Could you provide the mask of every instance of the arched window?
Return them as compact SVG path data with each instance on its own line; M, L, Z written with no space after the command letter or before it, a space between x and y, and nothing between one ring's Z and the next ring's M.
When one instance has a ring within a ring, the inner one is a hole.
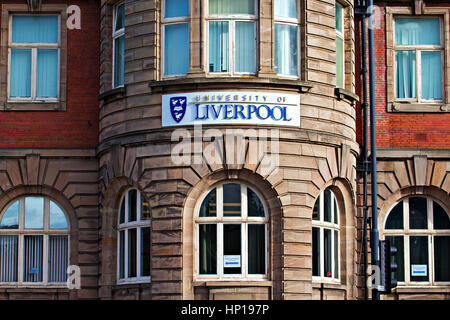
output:
M117 275L118 283L139 282L146 282L150 281L150 226L151 222L149 204L138 190L131 189L126 192L121 201L118 218L118 262Z
M234 183L222 183L209 191L197 210L195 229L196 229L196 274L198 278L224 279L263 279L267 277L268 271L268 212L258 193L253 189L244 184Z
M65 214L59 205L47 198L38 196L26 196L12 202L0 215L0 282L17 284L36 283L49 284L66 282L69 259L69 225Z
M312 224L312 238L313 260L313 280L320 281L339 281L340 277L340 257L339 234L340 230L339 223L339 210L336 197L330 189L325 189L319 196L314 206Z
M411 284L422 284L435 285L450 281L450 219L448 214L439 203L429 198L414 196L402 200L393 207L387 217L384 230L384 238L391 241L391 244L397 248L397 252L392 260L397 263L398 268L394 275L398 282L406 285Z

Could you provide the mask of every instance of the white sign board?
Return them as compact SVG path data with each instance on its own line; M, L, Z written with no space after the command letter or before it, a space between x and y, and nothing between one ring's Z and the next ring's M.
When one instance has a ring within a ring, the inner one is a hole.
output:
M300 127L300 96L297 94L282 94L270 92L252 92L224 91L222 92L199 92L170 94L162 96L162 126L186 126L198 124L204 125L219 124L243 124L268 125Z
M224 267L227 268L237 268L241 267L241 256L239 255L224 255Z
M414 276L427 276L427 265L411 265L411 275Z

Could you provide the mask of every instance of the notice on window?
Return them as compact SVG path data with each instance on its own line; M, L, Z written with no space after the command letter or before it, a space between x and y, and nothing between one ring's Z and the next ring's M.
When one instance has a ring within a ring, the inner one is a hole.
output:
M241 266L241 256L239 255L224 255L224 267L227 268L240 268Z
M411 265L411 275L414 276L427 276L427 265Z

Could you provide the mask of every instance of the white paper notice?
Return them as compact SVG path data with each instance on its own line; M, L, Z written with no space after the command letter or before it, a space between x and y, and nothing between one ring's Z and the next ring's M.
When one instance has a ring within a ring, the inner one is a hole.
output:
M411 275L414 276L427 276L427 265L411 265Z
M241 256L239 255L224 255L224 267L227 268L237 268L241 267Z

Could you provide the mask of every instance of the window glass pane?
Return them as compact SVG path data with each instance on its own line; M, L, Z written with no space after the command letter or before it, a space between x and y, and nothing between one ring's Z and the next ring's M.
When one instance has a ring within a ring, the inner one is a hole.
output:
M435 280L438 281L446 281L446 282L450 281L450 236L434 236L434 248L435 270Z
M395 51L396 73L396 94L397 98L416 98L416 55L415 51Z
M334 230L333 232L334 236L334 255L333 253L334 259L334 264L335 262L334 271L334 278L339 279L339 235L338 231Z
M140 219L143 220L150 220L150 209L148 201L141 195L141 215Z
M114 39L114 87L122 86L124 83L124 37L123 35L119 37Z
M410 249L411 281L428 281L429 277L428 276L429 272L428 269L428 236L410 236Z
M199 227L199 274L217 274L217 225L213 224L200 224Z
M334 211L334 221L333 219L334 224L339 224L339 219L338 204L336 198L337 197L333 197L334 203L334 208L333 213Z
M410 229L427 229L427 199L419 197L410 197L409 200L409 211Z
M209 14L255 14L255 0L209 0Z
M344 88L345 84L345 73L344 66L345 68L344 59L345 55L344 48L344 41L341 37L336 37L336 86L340 88Z
M58 49L37 49L37 74L36 93L37 97L58 97Z
M124 197L121 203L120 209L119 222L120 224L125 223L125 197Z
M142 228L141 231L141 276L150 276L150 228Z
M164 17L167 18L178 17L182 17L189 16L189 0L165 0L165 10Z
M199 216L200 217L215 217L217 214L216 203L217 199L216 194L216 188L214 188L214 189L210 191L206 198L203 201L200 209Z
M118 240L119 246L119 279L123 279L125 276L125 231L120 231L119 234L119 242Z
M324 233L324 276L327 277L331 277L332 275L332 256L333 252L332 243L332 239L331 230L329 229L323 229Z
M25 229L43 229L44 225L44 199L40 197L25 197Z
M266 251L265 236L265 230L266 226L263 224L249 224L248 227L248 274L265 274Z
M442 99L442 68L441 51L423 51L421 52L422 92L422 98L427 99L439 100Z
M15 201L14 203L9 206L3 215L1 220L0 223L0 229L18 229L19 223L19 201Z
M189 29L188 24L171 24L164 27L165 32L164 55L164 75L181 75L186 74L189 70Z
M445 211L437 202L433 201L433 219L434 229L442 230L443 229L450 229L450 219L448 215Z
M242 255L241 254L241 224L229 224L223 226L223 250L224 258L223 256L224 266L224 274L241 274Z
M136 221L137 217L137 190L133 189L128 192L128 222Z
M241 185L237 184L223 184L223 212L224 216L241 216Z
M11 49L10 79L10 97L20 97L22 98L31 96L31 49Z
M324 221L327 222L331 222L332 216L332 207L331 209L332 201L332 193L330 190L326 189L324 192L324 211L323 209L324 215Z
M113 31L117 31L123 28L124 28L125 24L124 21L125 17L124 8L124 4L120 4L120 5L116 7L116 11L115 26L115 30Z
M0 235L0 282L17 282L18 254L18 235Z
M320 276L321 269L320 260L320 229L318 228L314 228L313 226L312 231L312 244L313 254L312 258L313 262L313 268L312 273L313 271L313 276Z
M440 45L440 18L395 18L395 43L398 45Z
M274 5L274 13L275 17L296 18L297 18L297 0L275 0Z
M209 72L228 72L229 70L228 54L229 50L228 48L229 36L228 22L222 21L215 21L209 23Z
M404 251L404 237L402 236L386 236L386 240L389 240L391 245L392 246L396 247L397 251L397 253L393 256L392 257L392 262L396 263L397 265L397 270L393 272L393 279L395 279L400 282L401 280L401 282L405 281L405 273L404 256L405 252Z
M12 19L12 43L58 43L58 16L17 15L14 15Z
M403 201L398 202L389 214L387 219L385 228L388 229L403 229Z
M320 220L320 199L321 195L320 194L316 201L314 206L313 211L312 219L318 221Z
M42 273L43 251L43 235L37 236L24 236L24 259L23 264L24 262L23 278L25 282L42 282Z
M255 61L256 54L255 47L256 40L255 35L255 22L235 22L235 60L236 58L235 67L235 72L245 72L252 73L256 72Z
M281 24L275 24L275 72L279 74L297 76L298 74L298 35L297 26L293 25Z
M335 11L336 29L338 31L342 33L343 33L343 7L337 3L336 4Z
M250 217L263 217L265 216L264 207L258 196L249 188L247 188L247 195L248 215Z
M50 213L49 221L50 225L50 229L68 229L68 225L67 220L64 213L60 207L55 203L52 201L50 201L50 209L49 207Z
M127 254L128 258L128 277L136 277L137 275L136 270L137 272L137 229L128 229L128 250Z
M68 256L68 237L63 235L59 235L57 236L49 236L49 252L48 263L49 261L48 270L48 282L66 282L67 278Z

